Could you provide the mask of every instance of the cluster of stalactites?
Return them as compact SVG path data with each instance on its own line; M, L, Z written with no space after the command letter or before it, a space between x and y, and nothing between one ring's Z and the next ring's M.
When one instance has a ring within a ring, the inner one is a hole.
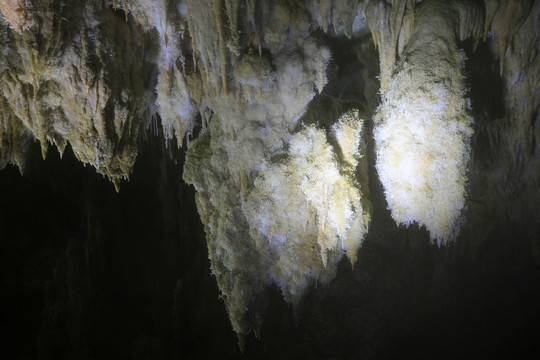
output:
M143 108L143 83L137 74L142 73L143 53L142 30L135 24L129 24L115 16L114 11L101 2L73 2L68 6L62 2L53 0L31 1L2 2L1 11L13 32L1 23L0 28L2 35L0 46L3 56L1 62L1 90L3 98L2 125L2 157L4 163L15 163L24 169L24 153L17 154L32 138L40 141L44 158L50 143L55 144L62 154L69 142L76 157L84 163L94 166L98 172L106 176L118 186L120 181L128 176L133 166L137 152L136 141L140 118Z
M247 48L254 48L261 59L263 47L273 52L288 51L295 38L309 32L313 23L309 16L326 32L333 26L334 32L351 36L352 24L358 12L358 0L336 1L315 0L300 4L247 0L212 0L198 1L190 0L126 1L115 0L96 2L41 0L0 1L0 10L14 35L7 35L15 40L5 46L19 54L23 63L14 57L6 69L4 93L11 111L41 144L45 155L49 143L57 145L62 153L69 142L79 160L90 164L117 184L130 173L136 156L135 141L141 122L155 127L157 118L161 118L161 127L167 140L175 137L179 146L192 132L202 102L218 98L227 98L232 90L234 97L246 95L245 87L235 82L235 71ZM136 78L149 58L154 62L156 78L151 89L135 89L143 80ZM145 38L155 32L159 35L159 51L154 58L145 53ZM318 71L317 90L321 91L325 80L324 71ZM125 11L121 17L114 14L119 9ZM23 165L23 159L8 161ZM122 84L116 79L130 79ZM3 153L16 151L14 146ZM289 27L291 22L302 25ZM57 101L62 95L67 101Z
M381 93L384 93L388 87L388 82L393 70L396 60L396 56L401 53L410 36L415 20L415 0L387 0L383 1L375 0L366 0L363 5L367 22L372 33L373 41L379 52Z
M195 124L195 118L198 113L198 109L194 94L199 92L200 85L197 77L193 72L192 65L188 64L190 68L186 71L186 59L182 50L185 46L188 18L186 5L175 1L163 0L148 2L140 2L130 5L129 10L139 22L143 23L145 27L152 28L157 31L159 39L159 54L156 62L157 74L157 83L155 91L155 108L160 117L164 136L167 142L172 138L176 138L178 147L182 146L184 138L191 135ZM151 110L148 119L148 126L155 115Z
M352 38L353 28L353 24L358 13L358 0L316 0L308 2L308 7L314 20L316 21L318 25L325 33L329 31L331 26L334 33L338 34L342 33L349 38Z
M538 31L529 11L538 13L539 1L487 0L484 13L472 1L415 0L331 0L289 1L247 0L66 1L52 0L0 0L0 9L7 24L0 24L0 168L9 162L24 167L24 153L33 139L40 140L44 156L50 142L63 151L69 142L77 157L117 183L131 172L137 153L136 140L141 124L159 116L166 140L176 137L179 147L192 130L200 113L204 130L188 151L184 179L197 187L197 206L205 227L211 265L235 331L242 337L258 327L259 313L250 316L247 311L270 283L278 284L286 300L296 304L310 283L331 281L340 258L346 254L353 264L370 220L364 201L366 190L359 185L367 167L361 149L363 124L357 112L345 113L328 134L318 127L299 125L311 100L324 89L331 55L320 36L311 35L318 28L332 36L353 36L355 20L366 20L379 53L382 102L374 117L374 135L377 151L377 168L393 218L404 225L417 222L427 227L434 241L444 242L454 238L465 201L466 168L470 155L471 123L463 78L464 54L457 49L457 40L497 36L501 73L528 104L512 107L516 114L532 113L539 103L538 84L524 79L538 77L538 53L534 46L519 54L510 44L534 44ZM519 141L535 125L516 121L519 127L512 141ZM147 54L148 39L157 39L157 54ZM530 153L540 138L537 130L528 141ZM155 79L143 73L155 71ZM114 13L120 7L126 16Z

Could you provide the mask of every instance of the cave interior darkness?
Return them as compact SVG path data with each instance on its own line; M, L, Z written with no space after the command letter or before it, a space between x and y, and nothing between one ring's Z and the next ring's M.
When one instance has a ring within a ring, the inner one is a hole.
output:
M142 126L137 141L139 152L129 181L122 181L119 193L108 179L77 160L69 144L61 157L56 147L51 145L44 160L37 140L27 149L24 175L12 164L0 171L0 287L1 359L354 359L435 358L439 359L503 357L540 359L540 224L536 213L522 220L511 216L466 216L483 204L474 202L475 194L483 192L482 166L470 167L464 227L456 241L445 246L433 245L426 227L397 225L391 216L375 166L376 159L372 120L366 117L364 137L369 179L368 197L372 205L371 222L354 267L345 257L339 262L336 276L327 286L312 284L295 308L285 302L276 284L266 289L260 338L247 335L244 351L240 351L209 262L204 228L196 206L194 187L181 180L187 147L177 148L175 139L165 141L159 121L155 131ZM305 122L329 129L339 115L354 107L371 116L379 103L379 56L369 33L348 39L331 31L315 35L331 48L332 58L327 70L328 84L311 101L303 118ZM504 117L506 92L493 39L489 38L477 44L469 40L458 43L467 55L465 72L476 132L471 139L472 161L479 165L490 156L489 138L480 131L491 119ZM493 192L491 203L504 204L505 198ZM476 221L482 221L483 236L476 238ZM200 114L192 138L202 132ZM539 211L540 204L525 204Z

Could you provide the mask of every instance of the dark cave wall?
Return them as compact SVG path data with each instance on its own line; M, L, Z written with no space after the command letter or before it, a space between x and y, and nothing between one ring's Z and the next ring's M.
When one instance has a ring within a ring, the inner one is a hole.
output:
M6 190L2 193L0 230L2 287L2 328L9 334L0 350L6 359L17 358L73 359L172 358L192 354L192 358L200 358L199 353L206 350L196 344L216 328L225 336L212 336L220 347L236 350L234 335L230 334L226 313L217 297L217 288L210 274L203 231L194 204L193 191L180 181L181 155L176 165L159 139L155 138L149 143L144 143L131 180L118 195L110 182L77 161L69 149L60 161L57 151L51 150L45 161L40 159L39 148L35 143L25 176L21 176L16 168L10 167L0 173L0 181Z

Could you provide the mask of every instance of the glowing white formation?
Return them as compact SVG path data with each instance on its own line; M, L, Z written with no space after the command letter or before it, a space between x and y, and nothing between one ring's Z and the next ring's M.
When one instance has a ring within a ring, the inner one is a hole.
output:
M356 145L360 143L362 123L356 111L350 112L340 120L334 131L343 153L339 156L327 140L326 131L310 126L299 132L293 132L317 88L321 90L326 82L325 69L330 57L329 50L308 39L298 38L296 45L272 58L247 50L235 69L236 81L229 83L229 97L204 97L200 108L214 109L215 113L203 121L209 125L188 150L183 178L197 188L197 205L206 230L209 258L234 329L242 343L243 337L251 331L257 332L262 316L257 310L257 297L261 296L267 286L274 283L280 287L286 300L296 304L310 284L327 283L335 276L336 264L346 251L352 262L367 230L369 217L361 205L361 193L353 171L360 157Z
M387 91L383 93L382 101L375 116L374 136L377 150L377 170L384 189L389 208L395 221L408 226L415 221L429 229L431 239L440 244L454 238L458 232L460 223L459 216L465 204L466 188L465 190L467 164L470 157L470 144L472 118L467 114L467 102L462 72L465 59L463 52L457 49L456 32L464 38L478 28L464 29L459 20L451 17L454 5L439 1L433 1L420 9L418 15L419 20L404 51L401 59L389 80ZM468 17L479 16L476 12L470 10ZM433 22L438 23L438 27L428 26ZM466 16L461 21L466 22Z
M362 193L353 175L347 170L356 168L358 160L353 158L352 164L339 162L332 146L327 142L325 131L311 126L296 134L291 140L288 155L285 159L268 164L266 168L254 182L254 187L244 203L243 209L250 227L250 234L255 239L262 256L269 258L268 270L269 278L281 288L286 300L296 303L309 284L315 281L327 282L333 278L337 262L345 251L353 264L356 259L356 253L367 231L370 217L361 204ZM341 119L355 118L355 124L339 122L341 138L346 143L359 143L362 122L357 118L357 112L352 112ZM351 156L358 155L358 150L353 148Z
M388 91L378 113L384 117L373 132L377 145L377 170L384 188L388 206L395 220L408 226L415 221L427 227L433 240L442 241L451 239L456 222L465 203L466 168L469 157L469 140L472 133L470 119L464 113L461 118L448 118L447 113L452 92L442 84L429 84L421 90L403 78L404 74L400 74L391 78Z
M235 77L230 79L227 97L223 92L223 82L212 75L202 81L205 95L201 100L200 108L205 129L188 150L183 176L187 183L194 184L197 191L197 206L205 227L210 261L233 327L239 336L240 344L250 331L257 333L262 317L257 308L257 299L272 282L281 283L286 299L296 301L312 280L323 281L316 270L311 276L312 263L316 263L316 268L324 268L318 247L316 227L312 227L314 236L304 236L303 223L293 221L288 238L297 240L291 240L280 252L270 245L268 238L261 233L257 224L267 215L270 217L283 211L283 207L268 209L257 205L269 191L269 187L259 187L280 175L269 170L274 168L276 158L288 157L294 130L317 89L326 83L326 69L331 52L302 33L295 35L298 30L308 25L300 21L293 21L289 31L295 38L295 43L285 43L280 52L271 56L248 49L239 60L234 70ZM300 187L291 185L280 191L291 210L295 196L302 196ZM287 238L287 232L269 232L270 238L278 242ZM309 257L303 265L293 260ZM306 217L313 217L311 223L315 224L315 214L307 212ZM278 264L280 256L291 263ZM334 267L332 262L325 274L331 274ZM211 62L205 65L203 60L201 67L213 66ZM210 48L206 53L210 54L216 49ZM302 206L307 206L307 200L303 199Z

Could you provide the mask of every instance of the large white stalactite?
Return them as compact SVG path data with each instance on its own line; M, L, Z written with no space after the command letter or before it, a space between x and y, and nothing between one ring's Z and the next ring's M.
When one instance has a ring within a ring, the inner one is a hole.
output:
M454 238L459 231L459 217L465 204L466 191L467 167L470 156L470 138L472 134L472 120L469 114L470 100L465 97L466 89L463 73L465 54L458 49L457 41L469 38L478 39L482 29L481 10L475 6L466 3L437 1L428 1L419 10L410 37L388 82L388 88L382 95L382 102L376 112L374 134L377 150L377 169L393 217L397 222L408 226L414 221L426 226L430 233L431 239L440 243Z

